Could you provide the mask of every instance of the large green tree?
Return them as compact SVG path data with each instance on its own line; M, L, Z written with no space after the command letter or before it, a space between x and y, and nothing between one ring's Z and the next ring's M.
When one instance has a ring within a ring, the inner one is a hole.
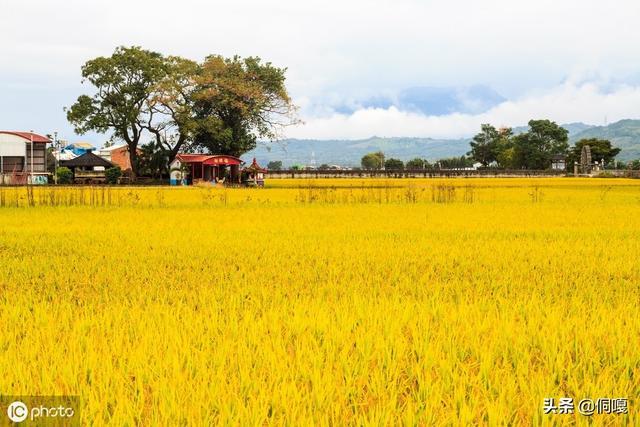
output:
M369 153L362 157L361 161L361 165L363 169L368 170L377 170L381 169L384 165L385 157L384 153L380 151L377 152Z
M170 56L165 59L166 74L153 86L147 103L148 115L144 128L153 135L155 142L154 146L171 162L187 143L191 142L198 127L198 122L194 115L194 95L197 89L197 79L200 72L200 66L194 61L174 56Z
M499 138L500 140L500 132L493 126L489 124L481 124L481 132L475 135L470 143L471 151L466 154L474 160L481 163L485 167L492 163L497 161Z
M569 147L568 140L568 131L552 121L546 120L533 120L529 121L529 128L528 132L517 135L513 138L514 150L514 163L517 167L525 169L548 169L551 165L551 159L553 155L560 154L566 155Z
M571 149L567 158L567 164L573 167L574 162L580 162L581 155L583 147L588 145L590 148L591 154L593 161L601 162L604 158L605 165L609 163L620 153L621 149L619 148L613 147L611 141L603 139L591 138L578 140Z
M443 158L436 161L435 164L439 169L459 169L471 167L473 166L473 159L466 156L462 156L458 157Z
M197 129L194 136L194 144L197 149L217 153L239 156L256 147L258 139L277 140L284 127L298 122L295 118L295 108L285 86L285 69L276 67L269 63L263 63L260 58L254 57L243 58L236 56L230 59L216 55L207 57L201 67L197 80L197 86L194 92L194 116L197 121Z
M405 169L404 168L404 164L401 160L394 158L389 158L384 162L385 170L396 171Z
M513 132L511 128L505 127L498 129L498 133L499 133L496 146L496 161L499 167L504 168L514 168L518 166L515 163L515 152L513 140Z
M91 83L95 89L94 95L81 95L76 102L66 110L68 119L80 134L92 131L103 133L112 132L112 139L124 140L128 146L134 175L138 174L138 167L145 164L144 173L149 173L149 165L156 165L161 158L169 162L181 151L190 149L239 156L255 147L258 139L277 139L284 127L299 122L295 117L296 110L285 87L285 69L275 67L256 58L210 56L201 64L183 58L172 56L167 57L138 47L118 47L110 57L101 57L88 61L82 68L83 81ZM146 145L143 153L148 159L137 159L145 131L152 141Z
M112 132L112 138L125 141L128 145L134 177L137 171L137 150L144 131L150 121L148 103L153 89L167 74L166 64L161 54L136 47L118 47L110 57L99 57L86 62L82 68L83 82L89 82L95 87L94 95L81 95L73 105L66 110L67 118L77 133L82 134L92 131L103 133Z
M429 163L425 160L421 158L417 157L408 161L407 160L405 167L410 170L421 170L430 167Z

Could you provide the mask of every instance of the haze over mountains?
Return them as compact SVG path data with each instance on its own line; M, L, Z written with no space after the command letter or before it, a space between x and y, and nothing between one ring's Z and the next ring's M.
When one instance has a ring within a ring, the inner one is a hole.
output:
M360 101L356 100L346 104L339 104L334 109L337 113L346 114L351 114L361 108L377 108L386 109L394 107L401 111L424 114L430 116L441 116L454 113L471 114L477 114L485 111L505 101L504 97L491 88L485 85L475 85L466 87L434 87L426 86L406 88L396 93L370 97Z
M281 160L284 166L334 164L345 166L358 166L363 155L375 151L383 151L387 157L399 158L404 161L417 157L424 158L432 161L447 157L462 156L470 150L469 143L474 134L470 133L461 138L389 137L372 136L364 139L288 139L275 143L263 145L248 153L243 157L249 160L255 156L260 163ZM333 111L347 116L358 111L381 111L393 108L399 111L426 117L452 118L456 115L481 115L509 101L489 86L479 84L470 86L456 87L435 87L427 86L411 87L395 92L345 101L333 105ZM605 126L596 126L579 122L568 123L561 125L569 131L570 142L573 143L583 138L603 138L611 140L614 145L623 149L617 159L625 161L640 157L640 120L622 120ZM524 124L513 128L514 133L526 132L529 127ZM416 135L416 129L411 130L407 134ZM391 133L400 133L397 126ZM327 128L331 134L330 122Z
M389 157L399 158L404 161L417 157L425 158L431 161L446 157L461 156L468 152L471 138L449 139L386 137L374 137L358 140L319 140L287 139L277 143L261 144L242 158L246 160L255 157L262 164L278 160L282 161L285 167L297 164L304 165L336 164L346 166L358 166L363 155L370 152L381 150ZM584 138L597 138L608 139L617 147L621 148L621 152L617 158L623 161L640 158L640 120L623 120L604 126L595 126L582 123L572 123L563 125L569 132L570 143L573 143ZM513 128L515 133L526 131L527 126Z

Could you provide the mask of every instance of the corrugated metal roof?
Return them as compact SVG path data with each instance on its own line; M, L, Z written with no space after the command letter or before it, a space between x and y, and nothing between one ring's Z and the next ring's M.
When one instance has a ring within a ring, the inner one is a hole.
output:
M90 148L94 149L95 147L91 144L87 142L76 142L68 145L69 146L79 148Z
M61 151L54 151L53 154L59 161L68 161L78 156L71 151L69 150L63 150Z
M14 131L0 131L0 134L9 134L21 137L27 141L31 141L31 137L33 137L33 142L40 143L52 143L49 139L41 135L30 132Z
M61 161L61 166L68 167L102 167L109 168L114 167L114 164L108 161L103 158L96 155L91 152L88 152L75 158L67 161Z

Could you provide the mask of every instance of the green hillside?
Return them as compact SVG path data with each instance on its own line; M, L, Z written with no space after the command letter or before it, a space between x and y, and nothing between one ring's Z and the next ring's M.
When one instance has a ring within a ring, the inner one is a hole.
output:
M392 137L392 138L373 137L368 139L358 140L305 140L291 139L269 144L261 144L255 149L243 156L246 161L255 156L260 164L265 164L273 160L280 160L287 166L298 164L308 165L314 162L318 165L325 163L347 166L359 166L362 156L367 153L375 151L383 151L387 157L399 158L404 161L419 157L434 160L446 157L465 155L469 150L469 139L445 139Z
M468 152L471 138L447 139L391 137L391 138L374 137L360 140L311 140L289 139L277 143L261 144L254 150L242 157L246 160L250 160L255 156L261 165L273 160L282 160L285 166L297 164L307 165L312 164L337 164L345 166L359 166L362 155L375 151L383 151L387 157L399 158L404 161L417 157L425 158L431 161L446 157L461 156ZM618 159L625 161L640 158L640 120L623 120L606 126L593 126L582 123L572 123L563 125L569 132L570 141L574 143L583 138L599 138L612 140L613 145L622 149ZM528 127L516 127L514 133L524 132Z
M584 138L597 138L610 140L614 146L621 148L621 152L617 157L619 160L626 161L640 158L640 120L628 120L623 120L604 126L595 126L572 135L570 136L571 142L575 142Z

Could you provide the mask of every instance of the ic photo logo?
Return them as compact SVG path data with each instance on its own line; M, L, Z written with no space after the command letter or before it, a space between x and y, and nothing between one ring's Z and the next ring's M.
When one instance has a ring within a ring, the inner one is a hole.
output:
M28 413L28 409L26 404L20 401L14 401L8 406L7 410L7 414L9 418L12 422L19 423L27 419Z
M0 399L2 402L2 407L6 409L7 418L0 418L0 426L7 425L7 421L11 424L18 424L26 426L80 426L79 407L79 396L2 396Z

